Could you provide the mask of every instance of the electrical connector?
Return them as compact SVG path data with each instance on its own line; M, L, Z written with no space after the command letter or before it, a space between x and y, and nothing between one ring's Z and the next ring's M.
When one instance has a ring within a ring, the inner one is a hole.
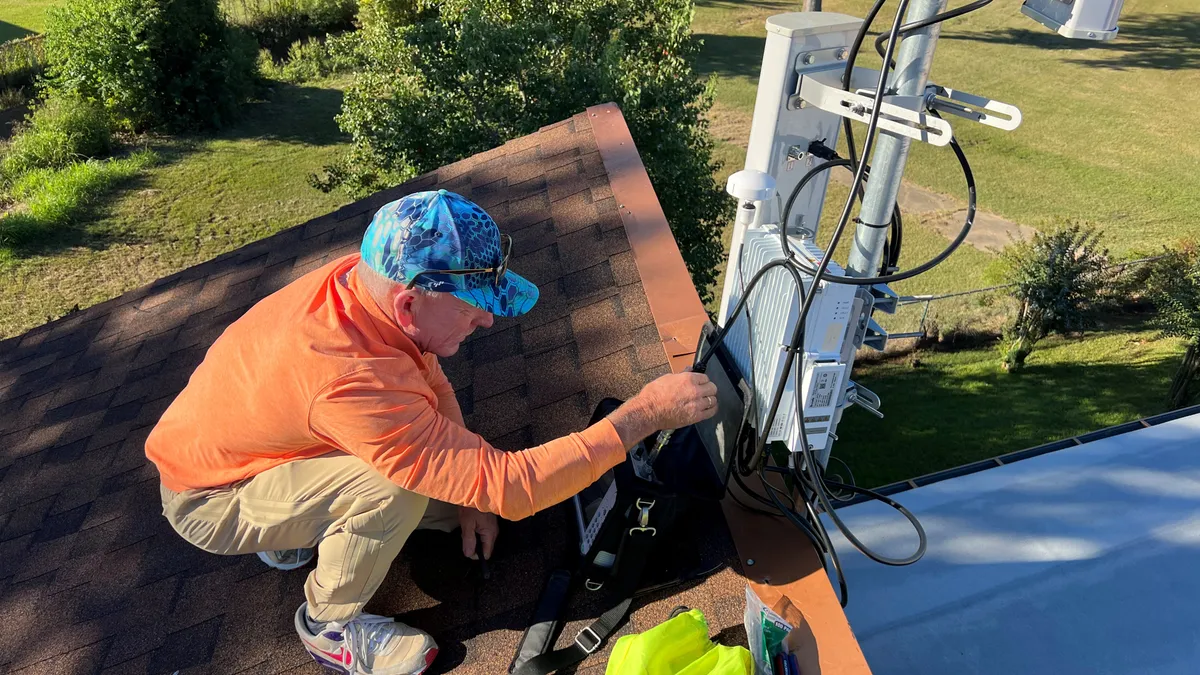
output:
M838 158L836 151L826 145L823 140L815 140L811 142L807 150L811 154L823 160L829 161Z

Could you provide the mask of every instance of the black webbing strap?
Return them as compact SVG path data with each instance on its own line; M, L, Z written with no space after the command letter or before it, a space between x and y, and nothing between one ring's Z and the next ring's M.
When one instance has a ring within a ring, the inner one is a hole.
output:
M579 663L599 649L628 613L645 567L656 530L645 525L630 529L620 559L620 566L615 576L612 595L621 599L618 603L577 634L573 643L567 647L534 657L517 668L512 675L546 675Z

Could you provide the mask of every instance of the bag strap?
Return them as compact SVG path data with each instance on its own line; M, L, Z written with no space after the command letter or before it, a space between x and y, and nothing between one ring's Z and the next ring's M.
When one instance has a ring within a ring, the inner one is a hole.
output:
M591 624L577 634L573 643L565 648L537 656L527 661L514 671L512 675L547 675L576 664L598 650L626 616L634 598L657 531L644 520L628 530L620 567L615 575L613 595L621 600Z

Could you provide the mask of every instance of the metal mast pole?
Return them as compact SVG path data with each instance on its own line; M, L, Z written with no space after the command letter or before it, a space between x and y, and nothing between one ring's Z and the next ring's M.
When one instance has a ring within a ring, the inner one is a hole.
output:
M822 11L822 0L804 0L803 11Z
M887 228L869 227L863 224L880 225L890 222L912 139L880 131L870 160L871 174L867 184L860 214L861 222L857 227L848 262L850 274L856 276L872 276L878 273L887 232ZM890 87L899 95L917 96L924 93L933 58L935 44L940 32L941 24L934 24L911 34L902 41L896 57L897 67L891 78ZM904 19L906 23L922 20L943 12L949 0L913 0ZM870 48L872 41L868 39L863 48Z

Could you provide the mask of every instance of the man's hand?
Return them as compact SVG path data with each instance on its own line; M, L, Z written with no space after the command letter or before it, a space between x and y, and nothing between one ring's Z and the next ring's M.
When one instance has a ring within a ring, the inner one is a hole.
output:
M627 450L644 438L658 430L682 428L711 417L717 412L717 388L705 374L686 372L662 376L646 385L638 394L612 413L609 417Z
M461 527L464 556L473 560L478 559L479 554L476 543L477 534L481 545L481 551L483 559L490 559L498 533L498 522L495 514L483 513L470 507L459 507L459 522Z

